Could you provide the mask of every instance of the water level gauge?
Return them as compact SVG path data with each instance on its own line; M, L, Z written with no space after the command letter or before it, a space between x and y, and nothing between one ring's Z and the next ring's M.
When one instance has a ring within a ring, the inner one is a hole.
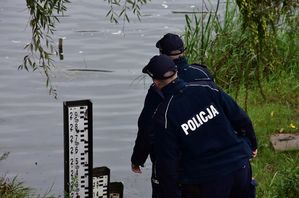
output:
M65 179L64 185L65 189L66 197L73 198L88 198L92 197L93 188L92 183L92 116L92 103L88 100L82 100L78 101L70 101L64 102L64 161Z

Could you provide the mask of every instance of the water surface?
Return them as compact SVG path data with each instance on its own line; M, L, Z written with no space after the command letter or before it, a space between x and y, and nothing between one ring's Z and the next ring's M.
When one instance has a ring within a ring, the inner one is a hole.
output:
M151 192L150 183L150 163L147 162L142 174L138 175L131 172L130 167L130 158L136 135L138 115L142 108L145 95L150 82L148 78L142 78L141 69L158 51L155 47L155 42L168 32L180 34L184 31L184 16L180 14L173 14L172 11L191 11L197 7L201 7L196 0L168 1L154 0L143 8L142 12L144 16L141 23L135 17L131 17L131 24L120 25L110 24L105 16L107 11L107 2L90 0L72 0L65 17L60 18L61 22L57 27L54 39L64 38L64 60L55 59L56 68L54 72L53 84L58 91L58 99L49 96L45 83L45 79L37 72L18 71L17 68L25 54L24 45L30 41L30 28L27 24L29 18L24 1L14 0L1 0L0 5L0 129L0 152L10 152L9 158L0 162L0 174L10 177L17 176L38 193L42 194L51 188L52 194L59 195L63 194L63 113L63 101L87 99L91 100L93 104L93 111L94 131L93 138L94 150L93 154L94 162L94 167L107 166L111 169L111 181L120 181L124 183L126 198L150 197ZM108 70L113 72L91 72L69 71L72 69Z

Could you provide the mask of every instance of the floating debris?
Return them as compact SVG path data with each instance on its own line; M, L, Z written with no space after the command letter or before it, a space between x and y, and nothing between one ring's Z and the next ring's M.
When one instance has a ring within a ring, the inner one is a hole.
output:
M67 71L83 72L114 72L110 70L96 69L78 69L74 68L72 69L67 69Z
M172 11L173 14L205 14L214 13L216 12L208 11Z
M74 32L86 33L99 32L98 30L78 30Z
M154 15L151 14L142 14L142 17L150 17Z
M70 15L66 15L62 14L64 15L54 15L54 17L70 17Z
M10 42L18 44L19 43L21 43L21 41L17 40L13 40Z
M112 34L117 35L121 34L123 32L120 30L116 32L112 32Z
M60 60L63 60L64 59L63 50L63 38L59 38L59 42L58 46L59 52L59 56Z
M164 4L160 4L165 8L168 8L168 5L166 3L162 3Z

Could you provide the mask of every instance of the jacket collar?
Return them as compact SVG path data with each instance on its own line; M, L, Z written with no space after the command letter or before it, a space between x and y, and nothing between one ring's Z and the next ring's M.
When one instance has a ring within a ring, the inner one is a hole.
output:
M179 73L188 68L189 66L188 61L186 57L179 57L179 58L174 60L174 61L176 64L178 68L178 73Z
M163 90L161 90L164 96L172 95L177 93L186 87L186 82L185 82L182 80L178 78L177 78L170 83L164 87L161 89Z

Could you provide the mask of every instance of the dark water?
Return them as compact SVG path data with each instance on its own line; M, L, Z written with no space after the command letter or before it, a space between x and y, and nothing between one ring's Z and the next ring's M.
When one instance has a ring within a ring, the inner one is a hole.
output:
M25 54L24 45L30 41L30 28L27 24L29 18L24 1L16 0L0 0L0 7L0 138L0 152L10 152L8 159L0 162L0 174L11 177L17 176L38 193L44 194L52 186L51 193L57 195L62 195L63 191L63 101L89 99L93 102L94 140L94 167L101 166L108 166L111 170L111 181L120 181L124 183L126 198L150 197L150 165L148 161L141 175L133 174L130 169L130 158L137 130L137 119L143 105L143 100L150 82L149 78L142 78L141 69L158 51L155 47L155 42L167 32L181 34L184 29L184 16L180 14L173 14L172 11L191 11L197 7L201 7L200 2L195 0L169 1L152 0L150 4L143 7L143 16L141 24L135 17L131 17L131 23L124 26L120 25L110 24L106 17L107 7L105 1L83 0L73 0L68 9L66 17L60 18L61 23L57 25L55 39L64 38L64 60L56 59L53 82L58 91L58 99L49 96L45 84L45 79L37 72L18 71L17 68ZM69 71L75 69L108 70L113 72L95 72Z

